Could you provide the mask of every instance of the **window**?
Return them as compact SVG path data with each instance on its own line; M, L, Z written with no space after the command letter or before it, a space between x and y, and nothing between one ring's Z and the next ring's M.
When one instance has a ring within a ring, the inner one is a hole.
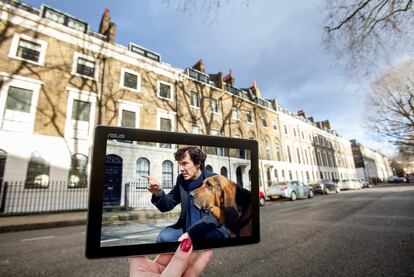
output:
M238 108L234 106L232 108L232 118L236 120L239 120L239 115Z
M162 188L167 189L171 189L173 186L173 164L171 161L167 160L165 160L162 164Z
M274 119L272 122L273 129L276 130L277 130L277 127L276 122Z
M19 42L17 50L16 56L23 58L21 59L29 60L37 62L39 61L39 58L41 49L41 45L37 43L22 39L20 39Z
M158 97L169 100L173 100L173 89L172 84L170 84L165 82L159 81L158 84Z
M136 113L132 111L124 110L122 110L121 113L121 125L122 127L126 127L135 128L136 126Z
M333 167L333 162L332 155L330 152L328 155L328 161L329 167Z
M148 159L141 157L136 162L136 180L138 180L136 184L137 185L136 188L146 188L148 184L148 180L147 179L142 177L142 175L150 175L150 163Z
M216 99L211 98L210 100L210 104L212 112L215 113L219 113L218 107L218 103Z
M248 123L252 123L253 122L252 113L251 111L247 111L246 114L246 118Z
M193 107L200 108L200 100L199 93L195 92L191 92L190 96L191 100L191 106Z
M207 170L205 171L212 172L213 172L213 169L211 165L206 165L205 169Z
M200 133L199 126L198 126L194 124L192 126L191 133L195 134L199 134Z
M228 176L228 172L227 168L223 166L220 171L220 174L223 176L227 178Z
M87 186L87 171L88 157L85 155L81 154L77 153L79 154L74 154L71 159L71 165L69 170L68 185L69 188L86 188Z
M25 89L14 87L9 87L9 89L5 106L5 112L2 124L2 130L16 130L18 128L23 128L30 124L30 117L31 103L33 91Z
M289 180L293 180L293 177L292 172L290 169L288 173L289 173Z
M80 76L86 78L98 80L97 60L95 58L85 55L79 53L75 53L74 56L74 66L72 70L72 74Z
M296 137L297 136L296 131L296 130L297 129L293 128L294 137Z
M317 157L316 155L317 159L317 164L321 166L322 164L322 159L321 154L318 150L317 152Z
M90 129L89 123L91 108L91 103L89 102L78 100L74 100L73 102L71 120L73 131L74 132L73 137L76 138L87 138L89 133L89 127Z
M323 166L328 166L327 157L327 155L324 151L323 153Z
M277 181L278 179L278 173L277 169L274 169L274 176L276 179Z
M33 188L48 188L49 184L49 175L50 167L49 162L44 159L39 152L33 152L29 161L26 176L25 187L26 189Z
M172 129L171 119L167 118L160 118L160 130L163 131L171 131ZM164 143L160 143L160 147L165 148L170 148L172 147L171 144Z
M284 131L287 136L288 134L288 130L286 125L284 125Z
M303 140L304 138L304 132L303 131L301 132L302 138Z
M306 171L306 181L309 181L310 180L310 176L308 171Z
M306 149L304 151L304 157L306 164L309 164L308 155L308 153Z
M80 139L86 140L91 138L92 136L94 117L96 98L95 93L79 92L75 92L70 90L69 94L67 112L67 119L66 124L65 135L67 138Z
M280 148L279 144L277 144L275 145L276 157L277 161L281 161L281 155Z
M121 80L120 87L126 89L137 92L141 91L140 90L140 86L141 78L139 73L126 69L122 68L121 71Z
M272 159L271 154L270 144L268 140L265 141L265 146L266 158L267 160L271 160Z
M267 120L266 118L262 117L262 121L263 127L267 128L268 127Z
M283 180L285 177L285 172L282 168L281 173Z
M287 152L287 159L289 163L292 163L292 159L291 155L290 146L286 146Z
M48 42L33 38L23 34L15 34L12 41L9 56L11 58L22 60L39 65L44 65L44 62L47 45Z
M33 80L34 83L5 77L5 85L1 88L0 107L0 119L1 129L7 131L19 132L32 133L35 119L36 107L40 89L40 82L37 80Z
M298 163L302 163L301 162L300 150L298 146L296 149L297 155Z
M125 101L123 100L119 100L119 109L118 126L133 128L139 128L140 113L140 109L142 105L132 102Z
M222 156L224 155L224 149L220 147L215 147L214 149L215 153L213 154L217 155ZM218 130L213 129L210 131L211 135L218 136L220 136L220 131Z

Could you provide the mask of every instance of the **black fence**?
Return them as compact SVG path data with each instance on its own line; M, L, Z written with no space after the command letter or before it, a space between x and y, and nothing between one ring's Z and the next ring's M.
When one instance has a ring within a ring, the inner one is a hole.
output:
M51 181L47 183L47 186L29 187L26 185L24 181L5 181L0 184L0 213L7 214L29 213L58 211L65 211L87 209L88 201L88 195L89 189L86 187L73 187L65 181Z

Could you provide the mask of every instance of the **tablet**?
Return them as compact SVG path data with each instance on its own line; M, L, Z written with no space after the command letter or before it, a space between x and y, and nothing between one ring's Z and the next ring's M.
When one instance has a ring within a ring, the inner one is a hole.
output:
M98 126L95 130L92 159L86 241L86 258L97 258L144 255L149 254L174 252L183 233L189 234L192 240L194 249L205 249L258 243L260 239L259 232L259 213L258 142L253 140L205 135L105 126Z

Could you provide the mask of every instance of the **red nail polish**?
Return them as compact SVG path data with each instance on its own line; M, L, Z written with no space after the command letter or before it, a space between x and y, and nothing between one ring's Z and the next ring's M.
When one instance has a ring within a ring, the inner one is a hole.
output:
M181 242L180 247L180 249L184 252L188 252L190 249L192 245L191 239L190 238L186 238Z

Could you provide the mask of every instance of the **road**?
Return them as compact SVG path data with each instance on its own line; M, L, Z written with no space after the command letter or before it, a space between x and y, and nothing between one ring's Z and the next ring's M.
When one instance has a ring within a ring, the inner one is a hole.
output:
M204 272L203 276L414 276L414 186L400 185L399 184L315 197L305 200L268 202L261 209L261 242L255 245L218 249L214 250L214 258ZM127 259L91 260L84 259L84 248L85 226L71 227L0 234L1 247L0 256L0 276L128 276Z

